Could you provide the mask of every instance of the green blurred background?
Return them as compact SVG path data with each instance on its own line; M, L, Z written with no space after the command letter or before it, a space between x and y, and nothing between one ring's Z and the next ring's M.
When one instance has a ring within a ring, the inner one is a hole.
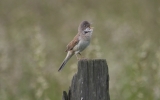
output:
M110 83L110 94L111 100L160 100L160 0L105 0L107 1L97 0L54 0L0 0L0 100L61 100L63 90L68 91L73 75L77 72L77 61L75 56L70 60L61 72L57 72L58 69L66 54L65 50L67 45L77 32L77 28L80 22L84 20L87 20L91 22L94 29L92 40L90 46L82 53L86 58L95 59L101 58L106 59L109 67Z

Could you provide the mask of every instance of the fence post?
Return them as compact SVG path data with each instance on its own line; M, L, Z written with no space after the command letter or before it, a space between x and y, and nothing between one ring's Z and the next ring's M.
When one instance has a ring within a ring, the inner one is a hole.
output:
M109 91L109 80L108 67L105 59L97 59L89 60L83 59L78 62L78 71L73 77L71 85L68 92L64 91L63 92L62 100L110 100Z

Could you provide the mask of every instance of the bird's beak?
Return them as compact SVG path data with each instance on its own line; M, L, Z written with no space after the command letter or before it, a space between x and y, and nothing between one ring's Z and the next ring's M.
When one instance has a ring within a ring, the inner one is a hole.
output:
M90 27L90 29L93 29L95 27Z

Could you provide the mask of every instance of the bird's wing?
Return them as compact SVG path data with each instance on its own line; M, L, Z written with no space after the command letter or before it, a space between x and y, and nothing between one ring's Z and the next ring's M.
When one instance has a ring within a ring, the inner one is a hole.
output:
M79 34L77 34L74 38L67 46L66 52L73 49L75 46L76 45L78 44L79 40Z

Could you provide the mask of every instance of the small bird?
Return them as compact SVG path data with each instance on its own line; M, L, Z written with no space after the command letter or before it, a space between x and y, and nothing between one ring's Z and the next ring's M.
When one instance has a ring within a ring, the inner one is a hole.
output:
M93 30L93 27L91 27L89 22L87 21L82 21L79 26L78 28L78 32L77 34L73 39L67 46L66 53L67 51L67 55L66 57L62 63L58 71L60 71L65 65L71 57L75 54L78 60L80 59L78 58L77 54L81 55L81 53L90 43L91 38Z

